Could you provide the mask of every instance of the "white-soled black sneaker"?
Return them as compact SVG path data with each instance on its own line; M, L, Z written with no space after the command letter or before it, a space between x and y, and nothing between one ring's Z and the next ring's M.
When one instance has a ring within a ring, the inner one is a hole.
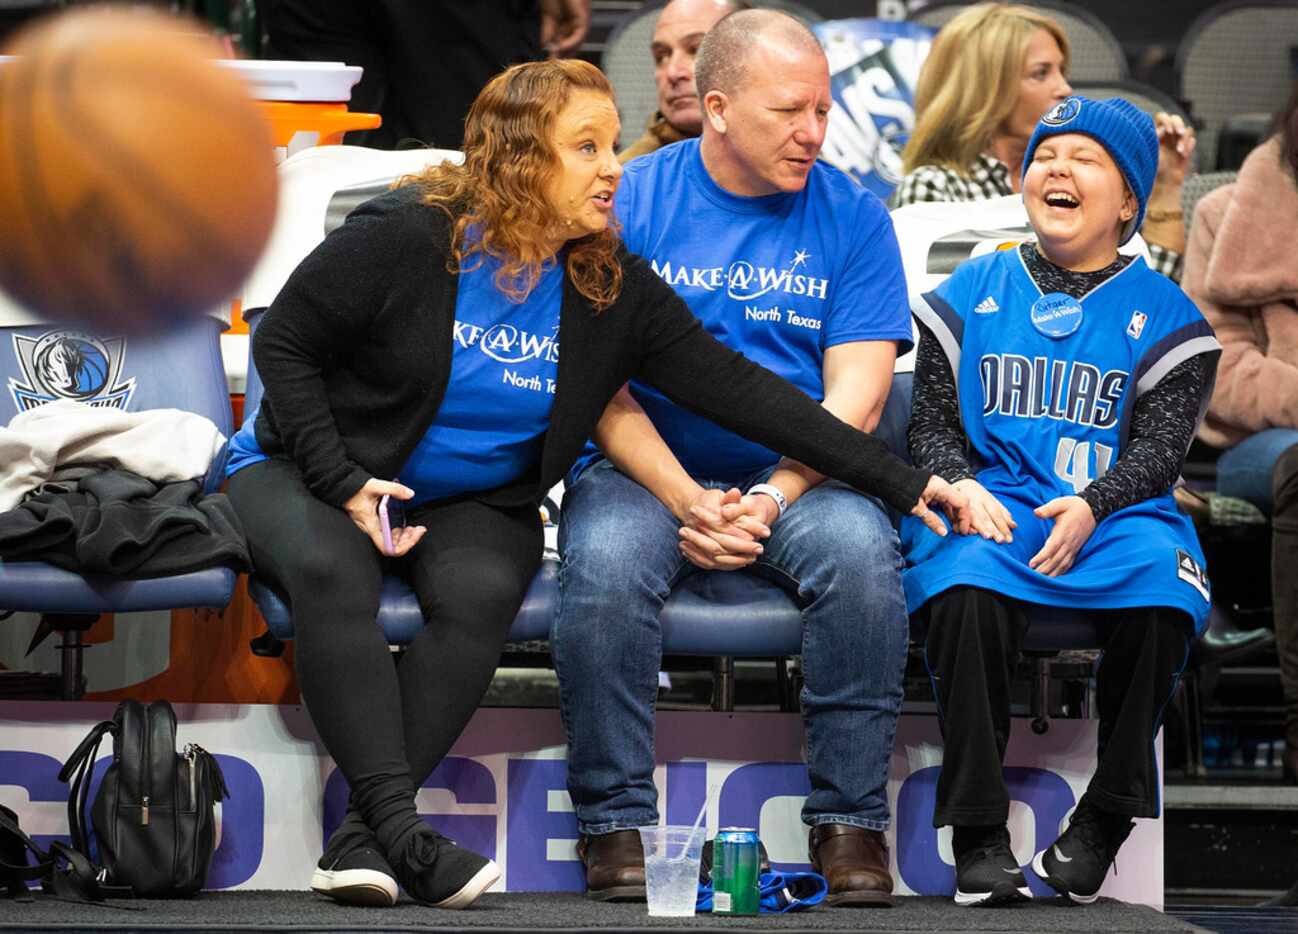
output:
M396 867L399 878L407 893L417 900L437 908L456 909L467 908L500 877L500 868L493 861L464 848L428 828L421 828L408 842L403 864Z
M313 890L344 904L371 907L390 907L396 904L398 897L398 886L392 869L380 853L373 846L357 845L337 856L326 851L313 874L311 884Z
M1035 873L1054 890L1080 904L1094 903L1118 850L1135 824L1125 816L1110 814L1092 806L1084 799L1077 806L1064 833L1048 848L1035 856L1032 865Z
M956 828L952 839L956 862L957 888L953 899L958 906L1002 906L1029 900L1031 892L1010 847L1010 836L1007 828L1003 826L994 828Z

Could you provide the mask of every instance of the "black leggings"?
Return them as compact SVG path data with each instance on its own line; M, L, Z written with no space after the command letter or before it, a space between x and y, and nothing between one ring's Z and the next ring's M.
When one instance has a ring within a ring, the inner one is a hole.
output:
M934 826L966 826L1004 824L1008 818L1009 794L1001 771L1010 731L1011 674L1028 621L1021 604L981 588L959 586L930 600L926 658L937 700L944 741L943 765L938 782ZM1109 632L1096 676L1097 704L1099 717L1097 767L1085 793L1092 803L1109 812L1135 817L1158 817L1160 800L1153 741L1160 726L1163 712L1188 657L1191 623L1185 613L1159 606L1096 612L1107 618Z
M415 819L413 795L455 742L488 688L512 621L541 560L543 541L538 509L531 505L505 510L469 500L410 509L407 524L427 526L426 534L409 554L400 559L385 559L342 509L323 503L308 491L295 464L276 458L244 468L232 477L227 492L245 528L255 569L286 594L293 616L297 680L316 729L352 788L354 803L385 846L394 845ZM395 667L384 635L375 624L383 572L400 571L418 595L425 625Z

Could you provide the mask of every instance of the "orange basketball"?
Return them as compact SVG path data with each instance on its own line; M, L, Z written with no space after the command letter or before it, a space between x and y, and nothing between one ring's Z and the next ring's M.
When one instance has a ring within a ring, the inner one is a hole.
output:
M198 32L198 25L140 9L94 8L52 16L21 35L7 52L18 57L0 65L0 288L33 312L103 331L144 333L219 307L241 285L268 239L278 201L270 131L240 78L212 60L221 56L219 44Z

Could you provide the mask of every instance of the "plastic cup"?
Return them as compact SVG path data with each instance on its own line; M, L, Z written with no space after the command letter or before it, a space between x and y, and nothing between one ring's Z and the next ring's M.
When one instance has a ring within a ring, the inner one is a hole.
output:
M638 828L643 846L645 862L647 907L649 916L684 917L694 916L697 897L701 853L705 835L705 827L671 826L648 826Z

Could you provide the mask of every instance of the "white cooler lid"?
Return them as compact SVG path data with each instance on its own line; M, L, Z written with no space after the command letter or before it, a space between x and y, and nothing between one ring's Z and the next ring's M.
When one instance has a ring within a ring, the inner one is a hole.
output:
M249 84L252 96L260 100L273 101L324 102L346 102L350 100L351 90L361 77L364 70L359 66L350 66L340 62L284 61L264 60L220 60L221 64L238 72Z
M253 97L267 101L318 102L349 102L351 90L361 79L363 68L339 62L309 62L266 60L219 60L219 64L237 71L248 84ZM0 55L0 65L12 59L10 55Z

